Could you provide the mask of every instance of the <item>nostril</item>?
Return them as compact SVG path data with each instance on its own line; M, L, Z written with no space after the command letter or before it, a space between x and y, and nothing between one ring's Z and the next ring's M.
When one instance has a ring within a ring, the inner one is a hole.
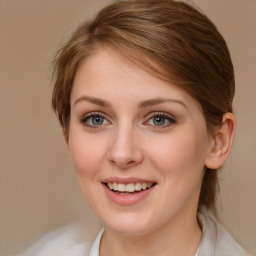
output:
M126 164L130 166L131 165L135 164L137 162L135 161L130 161Z
M110 160L111 163L116 165L131 166L137 163L135 162L137 161L128 161L126 162L127 161L120 162L122 161L118 162L114 160Z
M113 147L108 153L108 159L110 163L117 166L121 168L129 168L141 163L143 159L143 155L139 148L123 148Z

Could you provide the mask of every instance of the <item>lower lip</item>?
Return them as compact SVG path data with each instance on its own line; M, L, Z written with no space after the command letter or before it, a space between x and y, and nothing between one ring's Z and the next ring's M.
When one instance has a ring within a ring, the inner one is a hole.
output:
M123 195L118 194L109 189L106 185L103 184L106 194L109 199L117 204L124 206L130 206L138 203L147 197L153 190L155 186L155 185L150 188L146 190L141 191L133 194Z

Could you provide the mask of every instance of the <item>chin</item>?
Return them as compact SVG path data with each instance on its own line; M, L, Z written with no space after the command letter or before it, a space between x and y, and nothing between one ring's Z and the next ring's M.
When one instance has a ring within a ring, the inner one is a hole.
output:
M141 218L141 216L135 216L138 214L130 214L126 213L124 214L120 214L116 217L114 214L113 217L109 219L103 219L106 228L110 229L115 232L123 235L130 236L138 236L143 235L153 230L154 223L148 221L148 218L145 218L145 216Z

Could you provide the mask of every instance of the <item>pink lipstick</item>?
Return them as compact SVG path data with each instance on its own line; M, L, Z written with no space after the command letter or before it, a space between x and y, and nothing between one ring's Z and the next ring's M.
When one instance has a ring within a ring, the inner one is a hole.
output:
M111 177L113 178L108 178L103 180L102 183L104 186L105 192L108 198L112 201L120 205L127 206L129 206L138 203L148 196L154 189L156 184L154 181L137 178L129 177L131 178L127 178Z

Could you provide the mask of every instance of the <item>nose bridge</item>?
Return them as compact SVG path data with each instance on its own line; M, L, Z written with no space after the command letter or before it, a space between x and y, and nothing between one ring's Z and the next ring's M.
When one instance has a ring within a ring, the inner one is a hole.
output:
M119 123L116 128L112 135L112 136L109 154L109 160L116 165L121 168L128 168L135 165L140 163L142 161L143 157L142 151L138 144L137 135L136 137L137 132L135 128L132 123L129 122L124 120L124 121Z

